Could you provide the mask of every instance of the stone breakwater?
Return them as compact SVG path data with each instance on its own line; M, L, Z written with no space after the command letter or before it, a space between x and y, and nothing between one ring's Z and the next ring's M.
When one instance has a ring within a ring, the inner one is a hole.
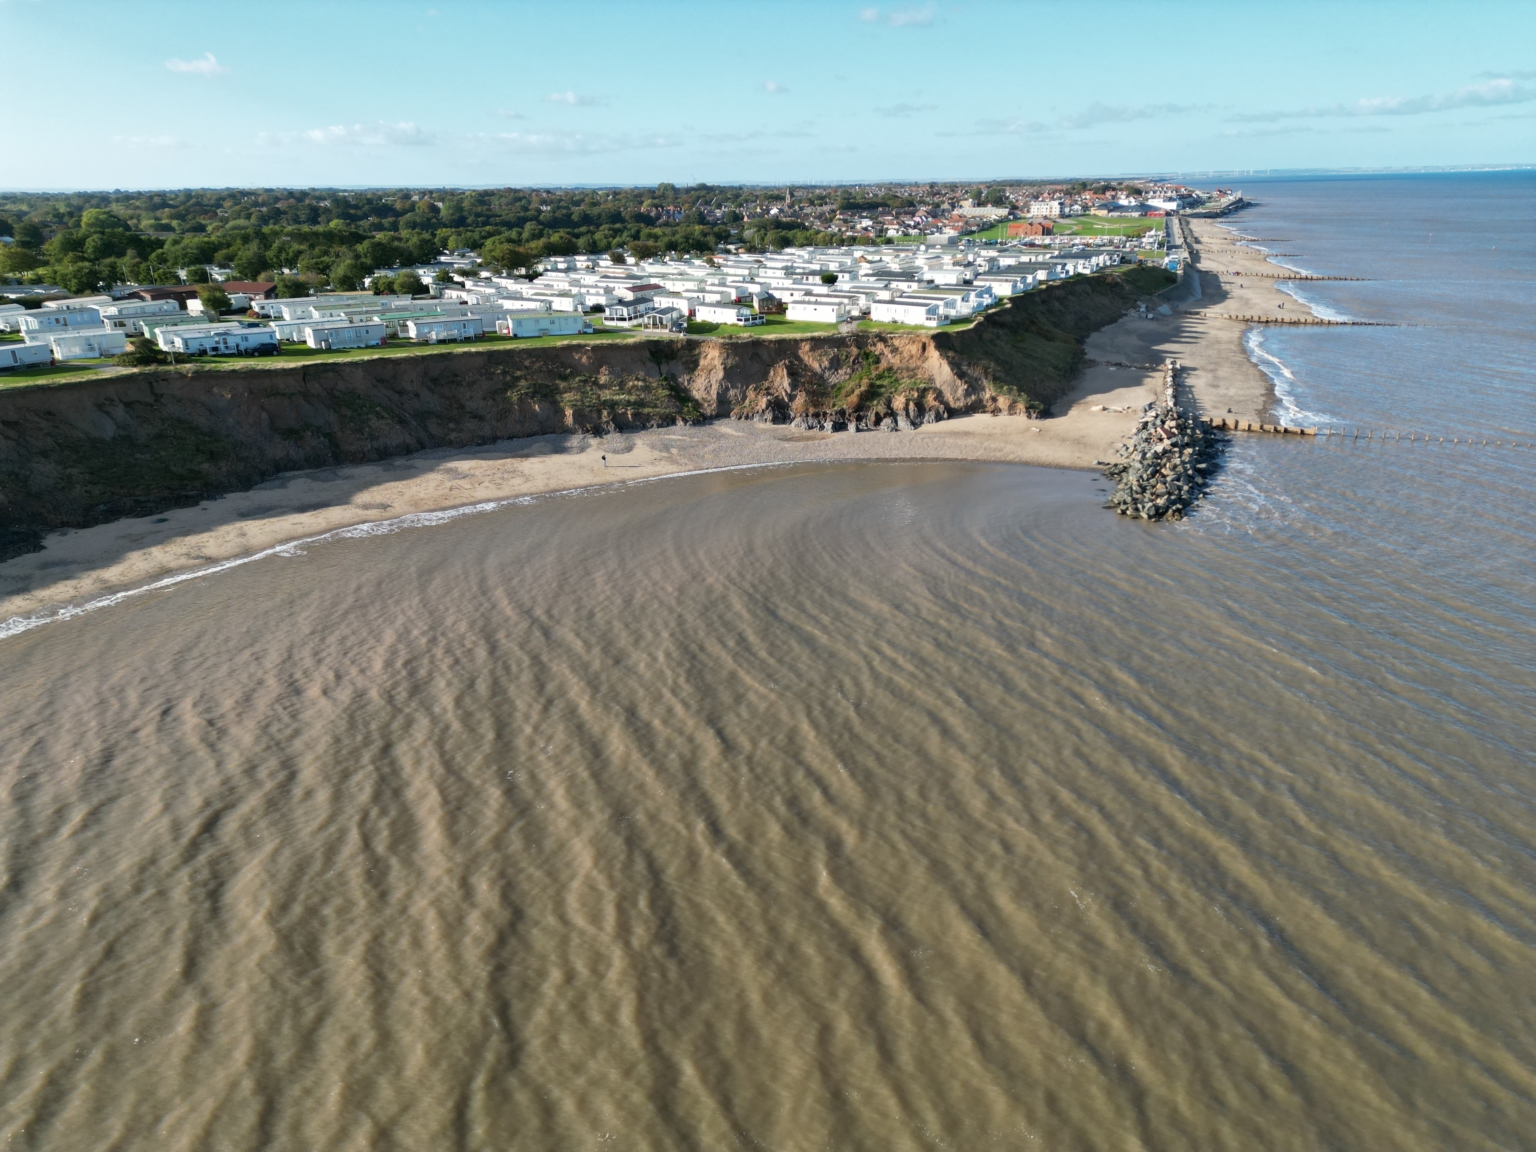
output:
M1217 469L1224 439L1199 418L1180 409L1176 401L1177 363L1170 363L1165 370L1163 398L1145 408L1130 441L1119 449L1123 459L1104 466L1104 475L1117 483L1107 505L1123 515L1148 520L1178 520L1203 493L1211 474Z

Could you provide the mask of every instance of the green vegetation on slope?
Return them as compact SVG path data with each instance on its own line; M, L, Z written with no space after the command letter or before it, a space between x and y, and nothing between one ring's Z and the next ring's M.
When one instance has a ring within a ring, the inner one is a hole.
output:
M978 373L997 394L1021 401L1032 411L1042 411L1068 391L1085 358L1082 342L1093 332L1119 319L1138 300L1139 292L1120 275L1096 275L1054 283L1018 297L971 328L956 332L939 331L934 338L936 346L954 352L970 371Z

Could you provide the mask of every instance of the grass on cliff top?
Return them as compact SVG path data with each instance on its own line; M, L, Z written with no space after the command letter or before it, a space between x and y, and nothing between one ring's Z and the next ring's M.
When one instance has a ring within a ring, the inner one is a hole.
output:
M1140 263L1116 269L1114 274L1119 276L1133 288L1145 295L1155 295L1176 283L1178 278L1176 274L1165 268L1150 264Z
M695 321L690 321L687 326L688 334L724 338L756 337L800 335L823 335L836 334L839 327L835 324L801 321L791 321L782 316L769 315L762 325L750 327Z
M75 361L66 364L40 366L33 368L17 369L0 373L0 390L27 385L47 380L52 383L64 383L67 379L89 379L101 375L100 368L110 366L112 362L105 360Z

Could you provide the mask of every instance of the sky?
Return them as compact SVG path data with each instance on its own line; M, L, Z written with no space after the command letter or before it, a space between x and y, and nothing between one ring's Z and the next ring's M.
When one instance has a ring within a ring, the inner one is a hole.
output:
M1536 2L1205 2L841 0L606 0L264 0L0 0L1 189L81 189L264 186L524 186L957 180L1536 163Z

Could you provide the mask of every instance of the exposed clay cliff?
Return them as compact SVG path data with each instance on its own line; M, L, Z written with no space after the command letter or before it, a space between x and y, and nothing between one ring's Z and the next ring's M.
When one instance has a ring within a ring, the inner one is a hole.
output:
M1118 318L1138 296L1118 277L1097 277L1055 285L1023 297L966 330L770 339L656 340L529 347L507 346L302 365L242 365L238 368L153 369L77 383L0 390L0 556L27 550L48 530L149 513L250 486L280 472L381 459L435 447L462 447L516 437L571 431L600 432L732 416L823 427L904 428L962 411L1041 411L1067 390L1082 361L1082 337Z

